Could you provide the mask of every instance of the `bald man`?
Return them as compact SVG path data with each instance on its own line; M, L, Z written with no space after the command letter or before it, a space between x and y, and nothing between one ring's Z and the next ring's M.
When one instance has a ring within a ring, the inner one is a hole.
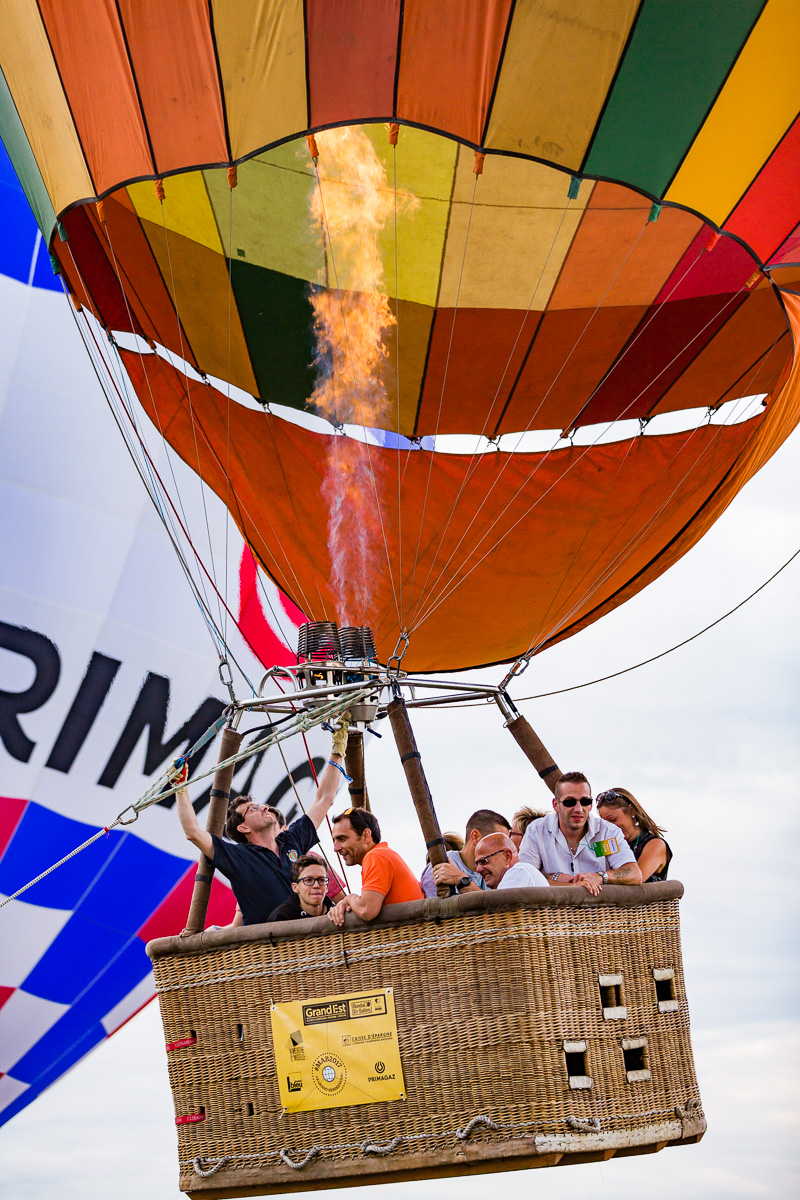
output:
M550 887L549 882L541 872L530 864L520 862L517 850L512 840L506 835L498 832L487 835L475 847L475 868L484 880L487 888L494 890L524 887Z

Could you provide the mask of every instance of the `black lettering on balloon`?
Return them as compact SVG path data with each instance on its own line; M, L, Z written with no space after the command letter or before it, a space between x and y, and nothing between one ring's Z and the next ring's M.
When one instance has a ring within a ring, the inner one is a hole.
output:
M194 713L172 736L165 740L170 693L170 681L165 677L149 672L142 687L123 731L98 781L99 785L111 788L115 786L142 734L148 732L144 769L144 775L153 774L168 759L176 756L178 750L190 747L220 716L226 707L225 703L212 697L207 698ZM190 774L194 772L213 742L213 738L194 755L189 764ZM173 795L163 802L166 807L172 807L175 799Z
M89 662L87 669L46 763L47 767L65 773L70 770L106 698L121 664L119 660L114 659L95 651Z
M36 671L32 686L21 692L8 692L0 689L0 739L8 753L18 761L28 762L36 745L24 732L18 720L19 714L31 712L43 706L51 697L59 681L61 666L59 651L54 643L44 635L25 628L0 622L0 648L22 655L33 662Z

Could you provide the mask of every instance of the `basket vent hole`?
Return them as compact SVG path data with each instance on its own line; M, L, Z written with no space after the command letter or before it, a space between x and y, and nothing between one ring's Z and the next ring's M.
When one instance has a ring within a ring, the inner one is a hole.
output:
M565 1041L563 1045L568 1082L571 1089L592 1089L592 1080L588 1073L587 1058L587 1043L583 1040L578 1041Z
M244 1040L244 1026L241 1022L235 1025L236 1040L241 1044Z
M581 1052L566 1052L565 1054L567 1069L568 1076L583 1076L587 1074L586 1063L586 1051Z
M254 1116L254 1104L251 1102L247 1102L245 1107L247 1116Z
M676 1012L679 1008L675 987L674 968L657 968L653 970L653 974L657 1005L660 1013Z
M675 999L674 983L673 979L655 980L656 997L660 1001L671 1000Z
M621 994L622 988L618 985L601 986L600 990L602 1005L605 1008L612 1008L621 1006L622 1001Z
M623 993L623 977L621 973L614 974L599 974L598 979L599 992L603 1014L605 1020L622 1019L628 1016Z
M628 1083L637 1083L649 1081L652 1077L648 1066L647 1051L647 1037L641 1037L633 1039L624 1039L622 1045L626 1075Z
M623 1050L626 1072L642 1071L646 1070L645 1051L643 1046L630 1049Z

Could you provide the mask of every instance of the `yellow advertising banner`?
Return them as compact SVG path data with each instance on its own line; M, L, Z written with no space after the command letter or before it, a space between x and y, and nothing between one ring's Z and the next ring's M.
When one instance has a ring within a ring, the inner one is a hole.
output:
M389 989L280 1003L271 1005L271 1023L281 1102L288 1113L406 1099L398 1042L393 992Z

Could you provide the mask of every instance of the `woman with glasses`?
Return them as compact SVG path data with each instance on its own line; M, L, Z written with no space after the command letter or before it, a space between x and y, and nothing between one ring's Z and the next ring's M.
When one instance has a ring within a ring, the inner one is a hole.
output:
M292 895L272 911L268 918L269 923L321 916L332 907L332 902L326 894L329 881L327 864L316 855L306 854L299 857L292 865Z
M646 812L632 793L624 788L615 787L599 794L596 799L597 811L601 818L614 824L619 828L634 854L642 874L642 882L660 882L666 880L672 855L671 849L662 836L664 831Z

